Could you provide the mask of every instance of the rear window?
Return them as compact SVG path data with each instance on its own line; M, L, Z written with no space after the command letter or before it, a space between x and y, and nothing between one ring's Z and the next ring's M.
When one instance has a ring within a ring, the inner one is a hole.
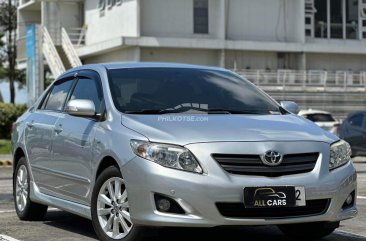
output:
M227 109L256 114L270 114L273 112L279 112L279 108L276 102L274 101L249 82L228 71L182 68L128 68L109 70L109 82L113 100L117 109L122 112L130 112L146 110L164 110L172 108L176 110L180 106L189 106L198 108L203 107L209 109Z
M329 114L310 114L306 116L306 118L314 122L333 122L336 120Z

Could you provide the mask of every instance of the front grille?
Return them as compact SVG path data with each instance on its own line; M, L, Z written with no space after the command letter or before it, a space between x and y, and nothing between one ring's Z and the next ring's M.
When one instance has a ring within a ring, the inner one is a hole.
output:
M330 203L330 199L320 199L316 200L306 200L306 206L300 207L288 207L266 208L245 208L244 203L216 203L218 210L222 216L229 218L261 218L268 219L291 218L309 216L321 215L325 213L328 209Z
M230 154L213 154L212 156L222 167L226 171L233 174L246 175L252 175L274 177L278 176L305 173L312 171L314 168L319 155L319 153L303 153L301 154L292 154L284 155L282 163L278 166L268 166L262 163L261 159L259 155L252 155Z

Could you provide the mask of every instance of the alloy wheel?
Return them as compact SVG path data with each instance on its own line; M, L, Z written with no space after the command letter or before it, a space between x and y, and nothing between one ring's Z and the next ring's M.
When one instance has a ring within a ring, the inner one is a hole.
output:
M17 173L16 182L16 201L17 207L20 212L23 212L27 204L28 192L28 175L27 168L23 165L21 166L20 166Z
M109 237L116 240L121 239L127 236L130 232L133 226L133 224L130 217L130 213L128 200L127 193L123 179L118 177L114 177L107 180L102 186L100 190L98 195L97 206L97 210L98 220L101 227L105 234Z

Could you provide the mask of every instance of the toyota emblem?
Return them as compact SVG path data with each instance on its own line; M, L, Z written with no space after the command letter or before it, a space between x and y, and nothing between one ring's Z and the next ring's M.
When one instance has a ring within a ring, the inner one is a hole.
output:
M262 154L261 159L264 164L270 166L277 166L281 164L283 159L283 155L279 152L275 151L268 151L263 155Z

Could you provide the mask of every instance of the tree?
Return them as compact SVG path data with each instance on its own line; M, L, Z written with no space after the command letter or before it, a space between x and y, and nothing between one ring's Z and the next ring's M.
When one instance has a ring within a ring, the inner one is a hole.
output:
M2 71L4 76L9 82L10 98L10 102L13 103L15 102L15 82L17 77L16 60L17 49L16 42L17 17L17 4L16 0L0 0L0 31L3 33L5 41L4 45L0 51L3 55L4 66Z

